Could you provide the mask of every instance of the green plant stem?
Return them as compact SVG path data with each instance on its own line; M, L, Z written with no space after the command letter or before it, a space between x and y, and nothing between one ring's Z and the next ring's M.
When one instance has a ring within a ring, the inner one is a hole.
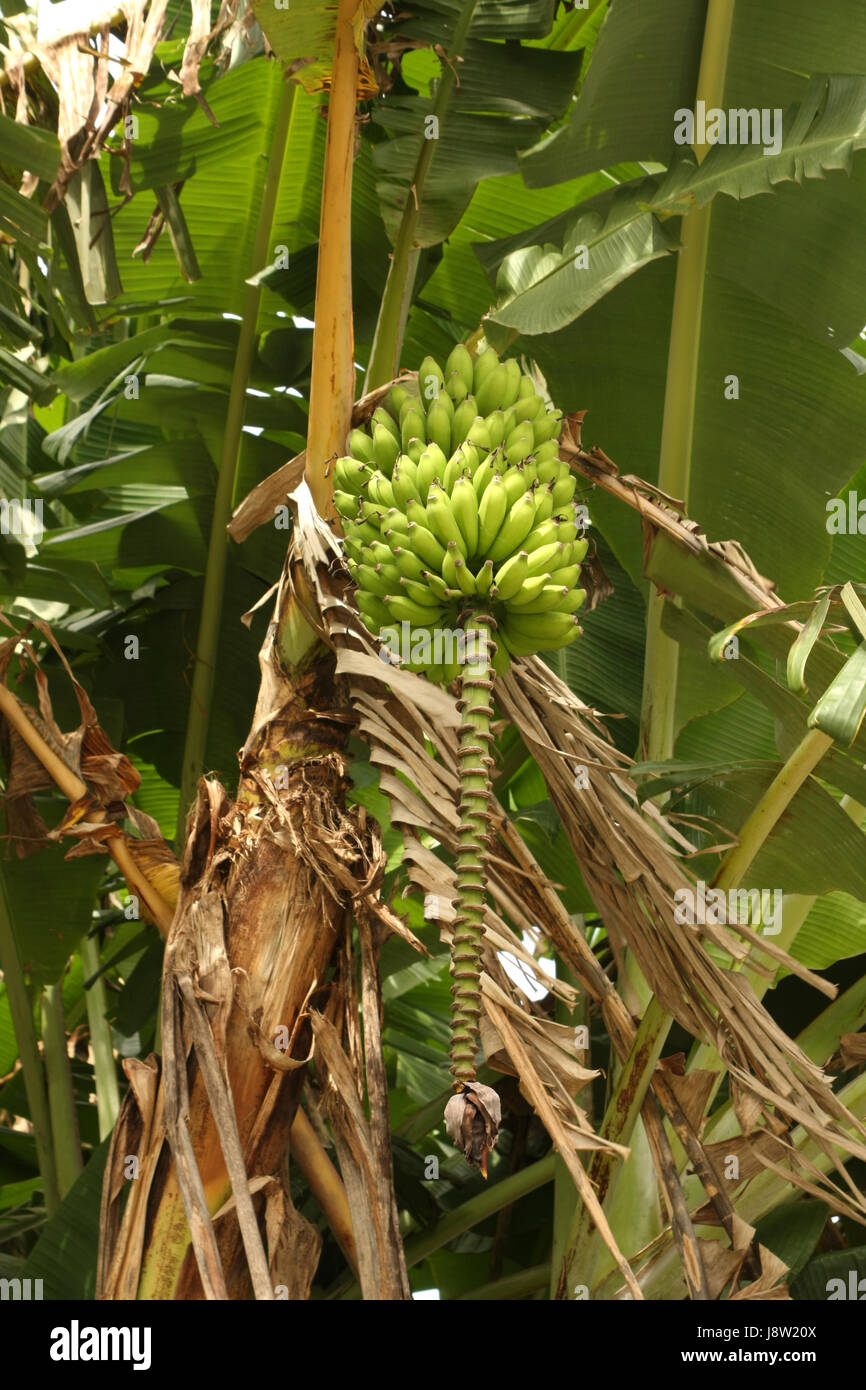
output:
M104 1139L112 1130L119 1110L120 1100L110 1027L106 1017L106 996L103 978L100 972L99 950L95 938L87 936L82 940L80 950L85 979L92 978L92 983L86 991L86 1003L91 1045L93 1053L100 1140Z
M628 1143L650 1085L655 1067L665 1043L673 1019L654 995L648 1003L633 1043L612 1092L599 1134L602 1138L620 1144ZM565 1253L566 1287L577 1283L591 1287L598 1249L593 1222L587 1207L582 1203L576 1209ZM617 1177L622 1168L622 1160L614 1154L598 1148L589 1167L589 1178L607 1212L611 1201Z
M397 373L404 326L414 283L418 254L415 238L426 181L438 140L424 138L407 195L394 247L377 323L364 389L366 393L394 378ZM443 61L432 113L438 123L440 136L443 121L457 78L457 66L461 58L478 0L465 0L454 28L447 59Z
M445 1216L431 1229L407 1241L404 1246L407 1268L411 1268L451 1241L525 1195L553 1180L555 1169L555 1155L552 1151L542 1159L490 1186ZM360 1298L360 1287L356 1284L345 1290L337 1289L330 1296L349 1300Z
M457 858L457 899L451 951L452 995L450 1061L455 1084L475 1081L481 1004L479 982L486 890L485 867L485 843L489 825L492 757L492 673L491 662L493 639L492 619L478 613L466 625L467 660L461 677L461 706L463 718L459 733L459 747L461 798Z
M43 988L41 1006L43 1042L54 1153L59 1193L62 1200L75 1182L83 1168L63 1010L62 981Z
M0 962L17 1043L43 1187L47 1215L51 1216L60 1204L60 1197L52 1140L50 1112L42 1064L37 1046L31 997L26 984L13 929L4 876L0 868Z
M682 501L688 508L706 265L710 226L710 207L695 209L683 218L673 303L661 442L658 485L663 492ZM639 757L658 762L673 756L679 653L679 644L661 630L664 596L651 587L649 598ZM703 100L708 108L722 105L735 0L709 0L695 100ZM698 162L703 159L707 146L696 147Z
M217 659L228 552L226 528L230 521L246 405L246 395L255 349L256 328L261 292L260 286L247 283L229 397L207 557L201 615L194 656L190 704L183 757L176 843L177 852L182 852L187 810L194 798L197 782L203 772ZM280 180L296 90L295 83L283 81L263 191L260 213L250 272L253 276L267 265Z

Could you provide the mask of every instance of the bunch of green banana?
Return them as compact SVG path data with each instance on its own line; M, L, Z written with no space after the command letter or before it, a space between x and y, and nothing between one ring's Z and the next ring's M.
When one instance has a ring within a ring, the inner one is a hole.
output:
M484 861L490 791L492 692L494 676L506 674L511 658L566 646L579 635L578 612L586 596L578 581L587 543L581 539L574 477L559 456L560 412L551 410L515 360L501 361L490 347L473 359L465 345L456 346L442 369L430 356L421 363L416 381L395 383L364 429L352 430L348 454L334 464L335 504L344 529L347 563L357 586L357 605L367 627L384 641L397 640L402 664L440 682L460 679L464 722L460 730L461 812L457 865L458 897L452 949L452 1073L461 1085L474 1081L480 1004L478 984L485 894ZM476 634L471 655L450 650L435 640L444 633Z

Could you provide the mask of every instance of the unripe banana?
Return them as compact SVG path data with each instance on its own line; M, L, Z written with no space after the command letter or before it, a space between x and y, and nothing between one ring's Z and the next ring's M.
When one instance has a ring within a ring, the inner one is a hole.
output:
M426 507L427 524L439 541L445 546L453 539L464 558L466 553L464 539L452 512L450 499L445 491L434 484L429 491Z
M373 434L374 459L378 469L389 477L394 464L401 450L399 441L394 432L379 422L374 425Z
M444 391L445 376L439 364L430 356L425 356L418 370L418 382L420 395L427 406L439 397L440 392Z
M518 392L518 399L522 399L536 394L537 390L536 384L532 378L527 375L523 375L520 380Z
M425 417L419 408L413 406L404 416L401 426L401 438L403 450L408 453L411 441L419 440L426 444L427 440L427 430Z
M375 567L376 564L394 564L394 549L387 543L378 540L363 548L362 561Z
M426 508L422 503L417 503L414 499L410 499L406 505L405 514L408 523L416 523L424 527L428 527L428 522Z
M426 583L408 578L404 576L400 578L401 592L405 591L405 595L424 608L441 608L441 602Z
M379 472L374 472L367 483L367 494L371 501L386 509L395 508L397 505L393 488L389 479Z
M528 637L535 638L540 649L542 643L546 643L571 633L577 623L577 619L574 615L554 610L543 614L523 615L515 610L509 610L507 620L510 631L518 635L522 634Z
M343 457L337 459L334 465L333 474L335 488L352 494L359 495L370 475L370 470L366 463L357 460L350 457Z
M395 384L391 389L385 399L384 407L393 418L399 423L401 417L400 413L406 402L411 399L417 404L418 397L417 390L411 391L403 384Z
M473 422L466 436L467 441L477 445L484 453L491 451L492 446L490 436L485 419L479 415Z
M488 414L486 421L488 431L491 442L491 447L495 448L503 442L506 433L505 428L505 414L500 408Z
M493 581L494 569L493 562L488 559L484 563L479 570L475 579L477 593L482 596L490 592Z
M378 633L391 622L391 616L383 600L365 590L359 590L355 597L356 604L368 628L374 635Z
M545 576L535 576L542 581L542 586L533 599L527 600L513 600L509 610L521 614L539 614L555 609L563 610L568 598L568 590L563 587L544 583Z
M455 409L450 428L450 445L445 451L448 455L464 442L478 414L476 403L473 395L469 394Z
M407 452L408 457L417 465L426 446L426 441L418 438L414 438L409 441Z
M380 537L379 529L368 522L364 521L354 520L351 524L351 532L353 537L362 544L370 544L378 540Z
M357 579L359 586L369 593L383 598L399 582L399 572L393 567L378 566L374 569L366 565L362 564L358 566Z
M576 487L576 477L572 476L562 479L554 483L553 490L553 500L555 508L558 510L563 507L572 500Z
M553 584L564 586L568 588L573 588L578 582L580 575L580 567L577 563L566 567L562 567L551 571L549 575L549 582Z
M541 573L548 574L552 568L559 567L569 559L565 545L561 542L554 540L531 551L528 566L528 575L535 575Z
M347 519L357 517L362 502L358 495L337 489L334 492L334 504L340 516Z
M452 350L447 359L445 366L446 379L450 377L452 373L456 373L462 378L468 393L472 390L474 371L473 359L464 344L457 344Z
M476 553L479 531L479 520L478 503L472 482L466 477L460 477L455 484L451 493L451 505L452 511L465 543L465 554L470 557Z
M458 478L462 476L464 471L461 454L458 450L448 462L444 472L440 480L442 487L447 494L451 495Z
M432 571L424 568L421 573L422 580L428 585L432 593L437 596L440 602L445 602L453 596L453 592L446 584L441 575Z
M472 387L473 393L477 396L479 388L496 368L499 364L498 354L492 348L488 347L475 359L473 373L473 383Z
M586 591L581 588L573 588L564 596L562 602L557 605L561 611L565 611L571 613L577 613L584 603L586 598Z
M543 459L537 451L534 456L537 475L539 481L545 483L552 482L557 483L561 477L561 466L557 456L549 456ZM542 448L547 448L546 444Z
M488 455L480 465L472 477L473 488L479 501L482 497L487 485L492 479L494 475L494 467L491 461L496 455Z
M562 424L561 411L545 412L544 417L536 417L533 423L534 438L537 446L554 439L558 439Z
M543 443L536 445L534 451L536 462L538 464L545 463L550 460L558 460L559 456L559 440L551 439Z
M465 399L469 392L469 389L463 377L455 371L451 373L446 382L446 391L453 403L457 406Z
M375 459L372 437L363 430L356 428L351 431L348 441L350 456L359 461L371 464Z
M452 540L442 564L442 577L450 588L457 588L463 594L475 594L475 576Z
M551 516L554 509L552 488L548 485L542 485L532 490L536 501L536 524L540 524Z
M502 479L506 494L508 508L510 509L516 502L529 489L529 478L525 469L521 464L507 469Z
M429 444L422 454L417 467L415 481L421 498L426 497L430 487L437 477L441 480L448 462L446 455L434 441Z
M398 421L382 406L378 406L370 418L370 426L371 434L374 434L375 428L378 425L388 430L397 442L399 442L399 426Z
M437 444L446 456L451 452L452 425L452 416L441 401L435 401L429 408L427 415L425 438Z
M557 534L559 539L566 541L573 541L576 537L576 529L574 521L569 517L564 517L559 521ZM556 515L551 520L556 521Z
M521 551L509 559L496 571L493 582L496 592L496 598L501 602L507 602L519 593L527 577L527 563L528 557L526 551Z
M410 521L408 529L408 545L417 556L429 567L437 572L441 572L441 567L446 553L445 549L426 525Z
M523 613L525 605L533 603L542 593L547 585L547 576L542 574L525 578L518 591L509 601L509 611ZM566 590L557 590L557 594L561 595ZM556 605L551 603L548 607L552 608Z
M445 616L446 610L440 606L435 608L422 605L403 595L389 594L385 601L387 609L391 616L399 621L406 621L419 626L436 626Z
M544 402L534 391L530 394L519 397L513 408L515 412L516 422L531 421L544 409Z
M393 552L394 562L400 574L405 578L422 581L426 571L423 562L408 546L398 545Z
M571 552L568 558L568 563L581 563L585 558L588 547L588 542L584 539L580 539L573 542Z
M364 548L353 532L344 538L343 542L344 550L347 556L352 562L356 562L360 561L364 552Z
M462 592L457 573L457 559L462 558L455 542L451 541L447 547L441 568L442 578L449 589Z
M475 392L479 413L486 416L500 408L503 404L510 405L511 401L505 401L505 395L508 389L508 380L509 374L505 363L498 363L486 376L480 384L476 380L475 387Z
M477 549L479 554L486 555L496 538L504 521L508 508L508 497L503 481L497 473L486 487L479 503L479 536Z
M406 514L401 510L397 508L390 508L383 515L382 534L383 538L388 530L396 531L406 534L408 531L408 520Z
M410 458L402 454L395 465L391 480L391 484L396 506L404 508L410 497L422 501L415 479L416 467Z
M519 391L522 378L520 366L517 360L513 358L507 360L505 364L506 372L506 383L503 395L503 407L507 409L514 405L519 397Z
M530 457L533 451L533 440L530 432L520 433L519 425L510 437L510 441L505 440L505 460L509 467L518 465Z
M522 543L523 547L530 553L552 542L563 539L559 536L560 524L553 517L533 528Z

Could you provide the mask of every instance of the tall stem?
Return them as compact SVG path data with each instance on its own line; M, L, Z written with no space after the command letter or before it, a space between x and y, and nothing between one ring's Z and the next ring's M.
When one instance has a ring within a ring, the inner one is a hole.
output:
M196 642L190 704L183 757L176 844L182 850L186 816L204 765L216 666L228 554L226 528L230 520L249 380L255 348L255 337L261 288L247 283L228 404L207 557L200 623ZM296 90L296 84L283 80L264 186L250 273L254 275L268 264L275 209Z
M457 80L457 65L461 59L478 0L465 0L453 32L447 58L443 60L432 114L435 119L436 137L423 139L398 231L379 314L364 390L368 392L396 377L408 304L411 298L418 257L415 237L427 177L435 152L444 116Z
M351 422L355 383L351 269L351 199L359 57L352 24L358 0L339 0L323 175L311 377L306 477L319 514L326 518L332 515L333 475L327 464L334 455L344 453Z
M710 225L710 207L692 210L682 221L682 248L678 255L665 394L658 483L661 490L688 505L701 337L704 288ZM678 643L661 630L664 597L650 589L641 723L640 756L657 762L673 756L679 652ZM735 0L709 0L695 100L704 101L708 109L722 105ZM707 145L695 147L698 161L703 160Z
M480 993L479 982L485 897L485 844L489 826L491 787L492 666L494 621L488 614L475 614L466 624L466 662L461 681L461 706L463 718L459 733L459 748L461 793L457 859L457 900L451 952L452 992L450 1061L456 1084L470 1083L476 1079L476 1058L479 1042Z
M42 993L42 1029L54 1153L60 1197L64 1198L83 1169L63 1009L62 981L53 985L45 987Z
M18 1048L31 1121L33 1127L38 1163L43 1185L46 1212L50 1217L59 1206L60 1198L51 1132L50 1114L43 1069L37 1046L31 997L27 988L12 925L12 919L3 875L0 869L0 962Z

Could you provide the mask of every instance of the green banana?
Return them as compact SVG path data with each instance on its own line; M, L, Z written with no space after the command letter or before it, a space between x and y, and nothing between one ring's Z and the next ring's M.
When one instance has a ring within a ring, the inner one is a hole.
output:
M426 444L427 438L425 417L419 408L413 406L405 415L401 427L401 438L403 450L408 452L411 441L419 440Z
M420 502L421 498L415 479L417 468L408 456L402 455L395 465L391 481L393 494L396 506L404 508L410 498L414 498Z
M570 589L574 587L577 583L580 575L580 567L577 563L572 565L551 571L549 578L550 583L564 586Z
M355 427L349 435L348 444L351 457L358 461L372 463L375 459L372 437L362 430Z
M499 364L498 354L493 349L488 347L474 361L472 390L476 397L480 387Z
M547 575L530 576L525 577L517 592L508 601L510 611L522 612L524 605L537 599L544 589L547 581Z
M470 393L455 409L453 418L450 423L450 444L445 451L448 455L464 442L478 414L477 408L474 396Z
M524 493L507 514L494 542L485 555L496 563L503 561L521 548L523 542L531 532L535 517L535 502L530 494Z
M375 442L375 426L379 426L386 429L398 444L400 440L399 426L390 413L382 407L378 407L372 414L370 423L372 436Z
M486 421L483 417L478 416L472 424L466 436L468 441L479 446L485 452L489 452L492 447L490 435Z
M502 478L503 484L505 489L508 508L510 509L527 490L530 484L530 480L525 468L520 465L516 465L507 469Z
M421 606L427 608L437 608L441 606L439 598L435 595L428 585L420 581L404 577L400 577L401 592L405 590L405 595Z
M445 376L439 364L430 356L426 356L421 363L418 372L418 379L420 394L423 400L428 403L437 399L445 384Z
M375 634L390 623L391 617L388 609L380 598L363 590L356 592L355 601L368 629Z
M451 509L450 499L444 489L434 484L429 491L426 506L427 524L442 545L446 546L453 539L464 558L466 554L464 538Z
M526 581L528 556L525 551L521 551L517 554L512 556L496 571L493 582L496 593L496 598L501 602L506 602L518 594Z
M508 373L505 363L497 363L480 384L476 383L475 392L479 412L482 416L487 416L503 404L504 396L508 386Z
M337 489L334 492L334 504L341 516L345 518L353 518L359 513L360 505L360 500L358 495Z
M433 570L440 572L445 553L445 549L426 525L415 522L409 522L408 543L413 552Z
M565 553L566 547L561 541L554 540L531 551L528 566L528 575L533 576L540 573L548 574L552 568L558 567L568 558Z
M573 615L559 611L552 611L542 614L523 615L515 610L509 610L507 616L508 630L518 635L522 634L536 639L538 645L537 649L543 649L542 644L570 633L576 624L578 619Z
M474 372L474 367L472 357L464 344L457 344L452 350L447 359L445 367L446 380L453 373L459 375L466 387L467 393L472 391Z
M573 475L569 477L559 479L553 486L553 500L554 506L557 510L564 506L572 500L576 489L576 479Z
M399 439L395 437L395 434L379 422L374 426L373 437L374 458L377 468L389 476L401 450Z
M444 451L433 441L427 447L422 454L416 469L416 484L419 494L422 499L426 496L430 486L437 478L441 480L448 462Z
M452 436L452 416L440 400L432 403L427 413L425 439L436 444L446 456L450 453Z
M396 546L393 552L394 561L399 572L403 577L418 581L422 580L426 571L422 560L408 546Z
M508 508L508 496L500 475L496 474L485 489L479 503L479 535L477 549L479 554L486 555L495 540L504 521Z
M425 626L435 627L446 615L446 609L441 606L435 608L419 604L407 597L402 595L389 594L385 601L386 607L389 614L399 621L406 621L419 626Z
M546 576L536 576L535 578L541 581L541 587L536 590L534 597L520 602L513 600L509 610L522 614L539 614L554 609L562 609L567 598L568 592L566 588L545 583Z
M464 379L458 372L454 371L449 376L446 381L446 391L454 404L458 405L467 397L469 389Z
M451 491L451 508L465 543L465 555L470 556L476 552L479 533L479 515L478 504L473 484L467 476L458 478Z

